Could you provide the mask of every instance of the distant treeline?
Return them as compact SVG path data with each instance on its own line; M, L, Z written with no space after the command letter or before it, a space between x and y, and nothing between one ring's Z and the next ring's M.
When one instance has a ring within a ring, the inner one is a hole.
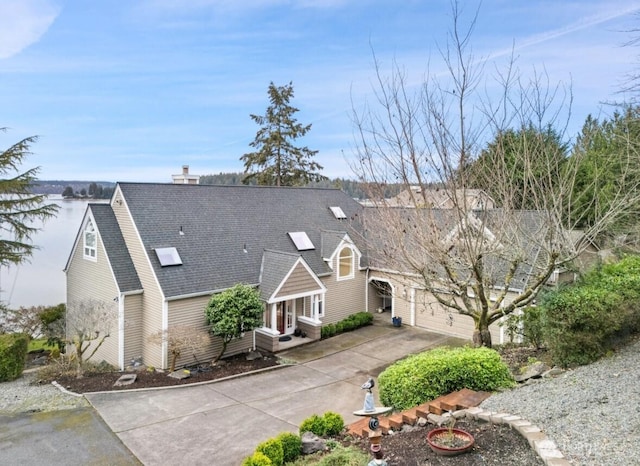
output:
M307 187L330 188L335 188L340 189L346 193L352 198L361 200L368 198L366 184L353 180L341 178L336 178L310 183ZM245 175L242 173L233 172L229 173L223 173L206 175L200 176L200 184L217 185L243 185L242 181ZM402 189L402 184L389 184L385 186L385 197L392 197L399 193Z
M38 194L46 194L61 195L66 198L77 198L110 199L116 184L112 182L98 182L54 180L39 180L32 191ZM359 200L368 199L367 184L344 178L334 178L309 184L308 187L329 188L340 189L353 198ZM200 176L200 184L213 185L243 185L242 181L245 175L241 172L222 173L205 175ZM384 188L384 193L387 198L397 195L403 188L401 184L386 184Z
M90 197L89 192L97 194L95 198L109 199L115 187L115 183L111 182L96 182L73 180L38 180L34 185L32 189L34 194L60 195L64 197Z
M114 186L104 186L95 182L90 182L87 188L83 187L76 191L71 184L65 187L62 192L62 196L65 198L79 198L102 199L110 199L114 190Z

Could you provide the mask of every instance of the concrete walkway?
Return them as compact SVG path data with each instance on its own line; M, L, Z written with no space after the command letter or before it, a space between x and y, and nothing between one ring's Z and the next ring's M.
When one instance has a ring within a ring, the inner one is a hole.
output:
M376 376L389 364L407 355L442 345L460 345L463 341L408 327L396 328L377 318L377 324L277 354L294 364L269 371L224 381L167 389L86 394L86 397L131 452L145 465L201 465L238 466L244 458L252 453L258 443L285 431L297 432L301 422L311 415L332 411L341 414L347 424L358 419L351 413L362 408L364 396L360 386L370 376Z

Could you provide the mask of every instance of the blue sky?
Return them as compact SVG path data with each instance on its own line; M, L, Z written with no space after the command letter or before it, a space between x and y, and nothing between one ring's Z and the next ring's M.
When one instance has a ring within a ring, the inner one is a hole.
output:
M248 151L258 128L248 115L263 114L268 104L267 87L272 80L277 86L293 81L298 122L313 124L308 136L297 142L319 151L317 158L328 177L350 177L347 161L353 154L352 101L357 107L372 97L373 53L384 71L394 60L405 69L413 83L419 81L428 68L436 73L438 49L452 24L448 0L0 0L0 126L11 129L0 137L1 149L26 136L41 136L24 167L41 166L41 179L169 182L185 163L195 175L243 170L239 158ZM627 74L637 68L638 48L621 46L632 37L627 31L639 27L640 0L484 0L473 39L474 55L503 61L514 45L521 73L545 69L552 83L571 84L574 100L569 133L576 134L588 114L610 113L612 109L601 102L625 97L615 94ZM478 3L462 1L470 13Z

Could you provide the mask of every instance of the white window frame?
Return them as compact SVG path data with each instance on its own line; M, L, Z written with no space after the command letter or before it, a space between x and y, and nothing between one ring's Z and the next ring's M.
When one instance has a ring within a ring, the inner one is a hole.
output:
M325 309L324 308L324 292L319 294L314 294L312 297L312 318L316 320L324 316Z
M348 245L344 245L338 252L337 257L337 281L345 280L354 278L355 274L355 259L356 255L354 249ZM342 268L342 253L346 250L350 250L350 270L348 274L343 275L341 274Z
M97 260L97 233L92 221L89 220L83 232L83 259L90 260L96 262ZM93 236L93 245L88 245L87 239L89 236Z

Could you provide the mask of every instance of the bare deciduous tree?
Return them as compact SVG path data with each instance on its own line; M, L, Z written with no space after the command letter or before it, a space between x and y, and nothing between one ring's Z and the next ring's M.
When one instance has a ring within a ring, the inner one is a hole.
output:
M178 357L185 351L191 351L197 363L196 353L205 346L210 343L208 332L203 329L188 325L175 325L164 331L159 331L149 336L148 341L158 345L167 344L167 349L172 356L169 369L172 373L175 369Z
M115 303L90 299L67 303L66 317L66 343L73 346L75 351L74 355L76 359L76 372L78 379L84 375L85 363L93 357L110 334L117 321L117 308Z
M461 27L462 14L456 2L452 2L453 25L445 47L439 49L445 72L428 73L423 84L417 88L409 85L405 72L396 64L387 77L376 63L375 101L363 110L354 110L357 140L356 161L351 165L361 181L366 182L375 207L365 210L365 223L373 268L394 272L409 286L425 290L444 308L471 317L475 323L473 339L477 345L491 346L490 325L517 309L530 305L556 269L569 265L613 221L636 206L639 198L637 189L616 192L608 210L593 220L577 239L572 227L581 221L581 212L575 212L576 177L582 162L580 154L543 157L536 137L552 128L562 137L570 113L571 91L560 85L551 87L546 73L536 73L528 80L519 74L512 57L502 71L498 68L487 73L488 61L475 59L471 49L471 35L477 16L473 17L468 28ZM382 191L387 183L403 183L408 197L402 208L385 200ZM493 185L491 202L480 202L476 186ZM628 144L626 157L637 166L640 160L633 146ZM445 198L446 210L435 209L434 198ZM579 189L596 189L595 183L587 183ZM479 157L490 146L491 156ZM519 132L519 138L506 137L514 131ZM524 198L529 210L521 210Z

